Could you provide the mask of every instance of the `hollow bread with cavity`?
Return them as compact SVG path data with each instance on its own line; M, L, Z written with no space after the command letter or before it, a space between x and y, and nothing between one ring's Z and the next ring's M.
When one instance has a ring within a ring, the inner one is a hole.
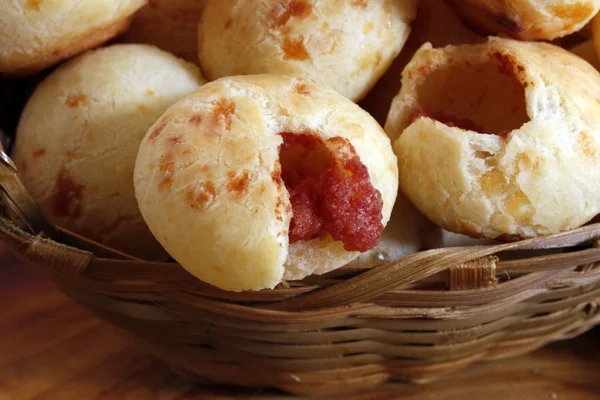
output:
M368 221L383 228L389 219L398 188L397 163L388 138L376 121L358 106L331 89L306 80L279 75L251 75L223 78L209 83L169 108L148 132L140 147L135 169L135 190L142 215L159 242L189 272L204 281L223 289L235 291L272 288L283 280L301 279L311 274L321 274L342 266L358 256L344 239L334 240L330 230L321 230L315 235L292 239L297 227L307 220L324 218L320 207L328 207L329 202L310 204L299 187L306 184L318 191L328 190L336 205L348 212L342 219L326 221L332 225L339 224L356 230L350 233L354 240L360 240ZM367 195L374 200L365 207L379 203L377 212L367 214L355 204L367 199ZM319 168L333 159L335 175L325 175ZM297 141L313 149L309 152L288 145ZM294 188L291 179L302 178Z
M402 89L394 100L385 127L399 160L400 185L403 191L426 216L444 229L471 236L511 240L568 230L582 225L598 213L600 197L600 106L596 98L600 92L600 75L593 67L579 57L550 44L520 42L508 39L490 38L486 44L454 46L435 49L429 44L423 45L403 72Z
M467 28L444 1L436 0L420 0L416 17L411 24L411 32L400 53L382 76L364 98L360 101L359 105L373 116L382 125L384 124L393 99L400 89L402 71L422 44L429 41L435 48L448 45L469 44L483 42L487 39L479 35Z

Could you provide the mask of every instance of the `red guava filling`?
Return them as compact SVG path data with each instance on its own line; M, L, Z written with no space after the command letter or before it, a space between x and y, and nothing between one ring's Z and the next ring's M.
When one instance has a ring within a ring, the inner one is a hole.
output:
M297 134L282 132L283 143L280 148L281 176L289 193L293 214L289 235L290 243L324 237L328 234L335 240L342 242L346 250L364 252L376 246L384 227L381 222L383 202L380 192L372 186L367 169L356 153L354 147L345 139L337 137L328 140L326 145L320 138L310 134ZM336 157L331 149L335 149L340 156Z

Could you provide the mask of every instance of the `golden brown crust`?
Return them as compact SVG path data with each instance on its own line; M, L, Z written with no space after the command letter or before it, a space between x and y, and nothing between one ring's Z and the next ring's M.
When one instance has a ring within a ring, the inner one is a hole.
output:
M445 0L467 24L487 34L504 35L523 40L550 40L570 34L579 30L600 10L600 2L596 0L579 0L574 2L559 0L508 0L504 1L490 0Z

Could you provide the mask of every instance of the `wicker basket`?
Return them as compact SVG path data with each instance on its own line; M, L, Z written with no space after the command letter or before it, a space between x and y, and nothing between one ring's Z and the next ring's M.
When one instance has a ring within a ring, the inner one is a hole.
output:
M273 387L296 394L323 394L352 390L380 384L391 379L422 383L479 360L491 360L525 353L552 341L577 336L600 322L600 272L599 223L548 237L500 245L441 249L422 252L392 263L375 267L350 265L322 276L313 276L299 282L288 282L273 290L236 293L223 291L197 280L175 263L145 262L124 257L106 258L27 233L3 217L0 221L0 239L22 257L44 269L63 292L102 318L129 333L178 373L190 378L249 387Z

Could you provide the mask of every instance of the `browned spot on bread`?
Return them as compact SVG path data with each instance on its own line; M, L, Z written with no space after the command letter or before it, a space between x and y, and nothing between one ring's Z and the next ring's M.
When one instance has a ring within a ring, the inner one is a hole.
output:
M142 105L138 105L137 108L138 111L143 112L147 111L148 110L146 106Z
M366 8L368 4L367 0L353 0L351 3L352 6L361 8L366 9Z
M274 169L274 170L271 175L274 182L278 187L280 187L284 185L283 180L281 176L281 166L278 161Z
M234 171L230 171L228 175L229 179L227 186L228 191L240 194L247 192L250 181L249 171L245 170L238 174L237 175Z
M582 155L587 158L594 160L598 157L598 151L596 143L593 138L588 132L582 131L577 137L577 151Z
M148 3L149 7L156 9L160 8L159 7L158 1L156 0L148 0Z
M150 141L154 141L162 132L166 125L168 121L166 119L162 119L158 124L151 133L150 132L149 139Z
M194 114L191 118L190 116L189 122L193 124L198 126L202 122L203 118L202 114L198 113L196 114Z
M214 183L210 181L201 182L201 183L195 187L187 189L185 193L187 203L194 209L198 211L205 210L214 200L216 196L217 192L216 187Z
M146 92L147 95L152 96L156 93L153 90L147 89Z
M292 59L302 61L308 59L309 55L304 45L304 39L301 34L298 38L294 39L290 38L286 36L283 40L281 46L284 53L284 59Z
M65 157L70 160L74 159L75 157L75 153L72 151L68 151L65 153Z
M549 8L553 14L559 18L569 20L573 23L581 22L589 18L594 11L594 5L590 2L579 2L570 4L566 2L558 2Z
M221 98L220 100L213 104L212 113L212 125L216 126L221 123L227 130L231 129L232 118L235 111L235 104L232 100L225 98Z
M283 200L282 199L281 195L277 197L277 200L274 212L275 214L276 219L279 221L283 221L283 210L285 209Z
M27 9L34 10L40 10L40 6L42 2L42 0L27 0L26 7Z
M301 18L305 18L312 13L312 4L309 3L303 0L283 0L277 2L268 15L268 23L274 27L280 27L286 24L292 17Z
M496 59L499 64L498 69L500 73L509 75L514 76L514 70L513 66L514 62L512 58L508 55L497 52L492 53L492 57Z
M65 101L65 105L66 105L71 108L77 107L81 104L83 104L87 103L88 97L85 95L82 94L78 95L74 95L68 96L66 100Z
M170 145L174 145L178 144L182 142L182 136L180 133L179 135L175 135L168 138L168 142Z
M230 29L232 26L233 22L232 18L228 18L224 25L225 29Z
M47 153L45 149L43 148L38 148L32 151L32 157L35 158L40 158L44 156Z
M299 83L294 86L294 91L299 94L304 95L310 94L306 84L302 83Z
M173 161L167 157L162 156L159 165L159 172L162 177L162 179L158 185L158 190L162 191L170 187L173 181L173 177L175 168Z
M72 178L67 170L63 167L60 171L55 184L55 189L52 202L53 202L53 214L58 217L62 217L77 218L81 216L81 201L83 197L84 186L79 184Z

